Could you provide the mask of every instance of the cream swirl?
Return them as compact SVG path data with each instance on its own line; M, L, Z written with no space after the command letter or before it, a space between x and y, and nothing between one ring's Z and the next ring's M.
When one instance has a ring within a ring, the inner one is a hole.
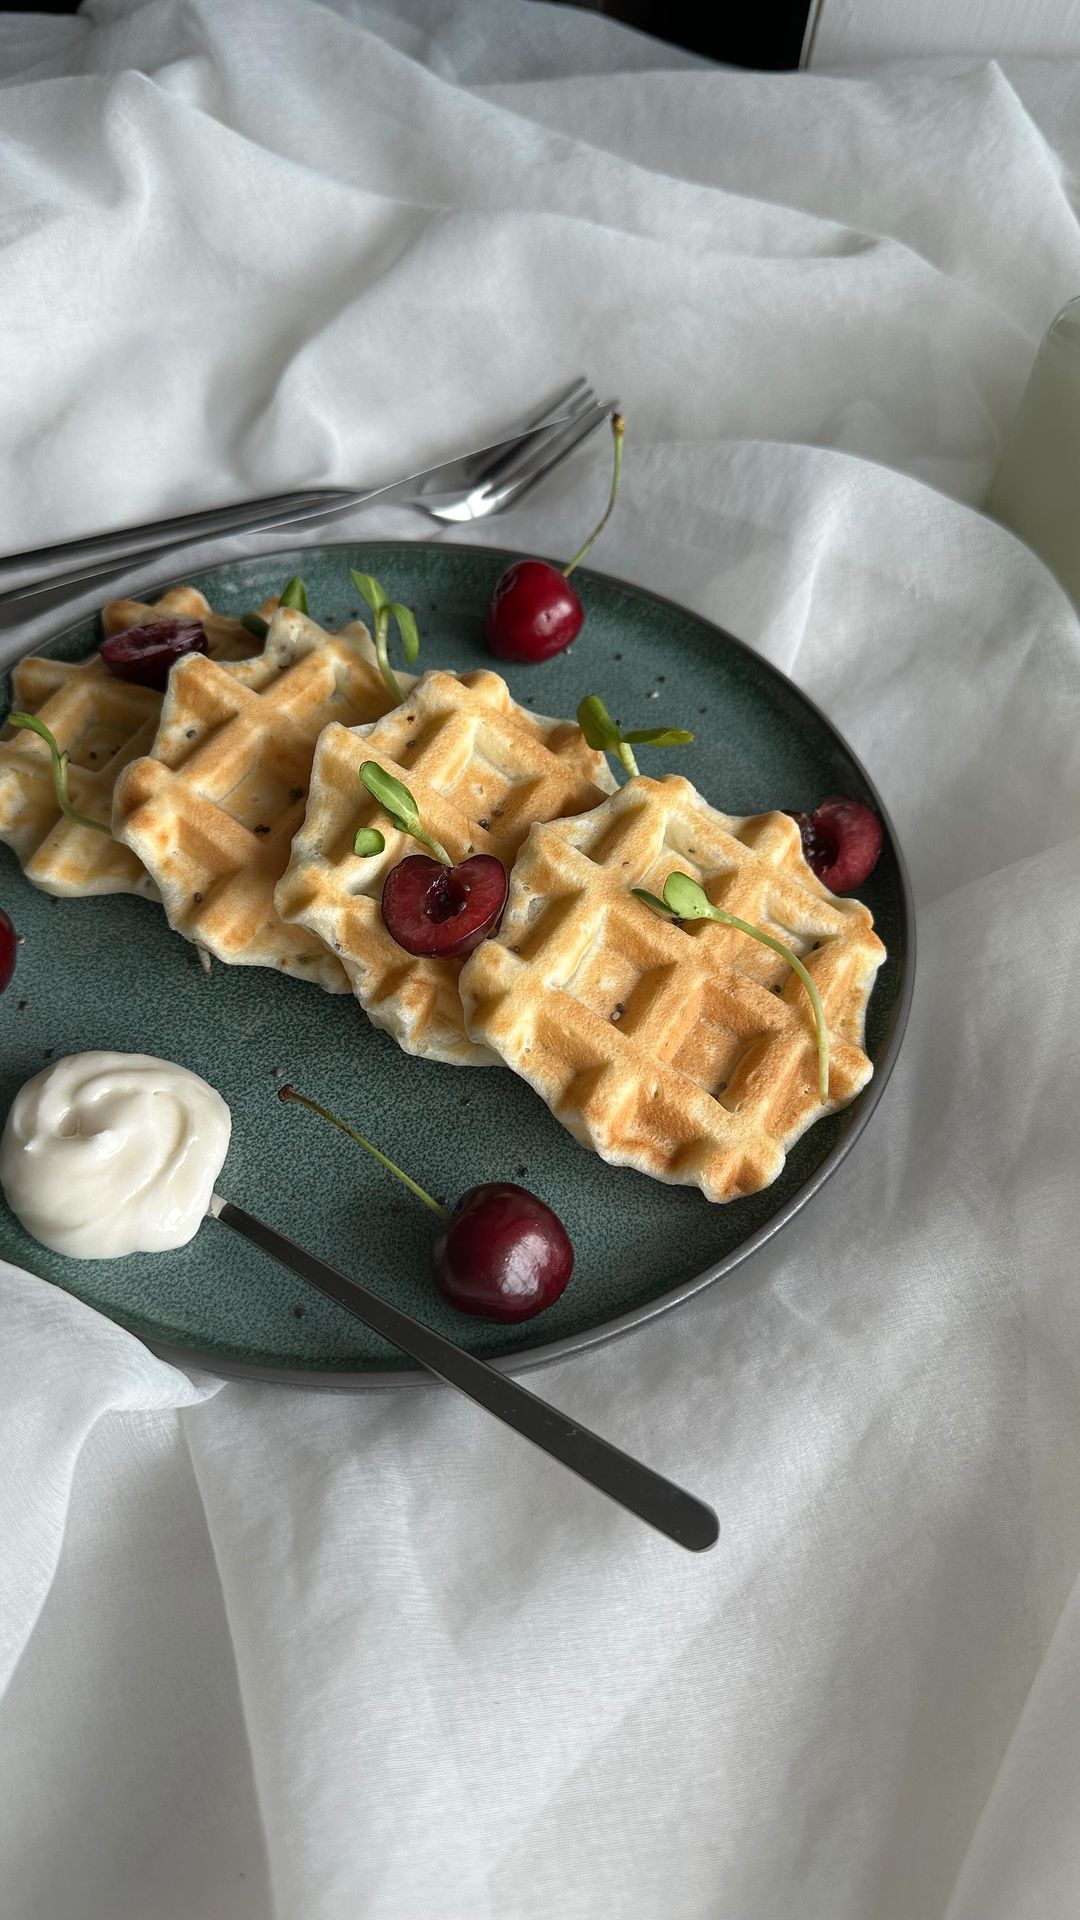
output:
M0 1144L0 1181L9 1205L30 1234L51 1250L76 1258L115 1258L139 1251L161 1251L180 1247L194 1236L204 1215L230 1143L231 1121L228 1105L206 1082L187 1069L150 1056L86 1051L60 1059L23 1086L12 1105Z

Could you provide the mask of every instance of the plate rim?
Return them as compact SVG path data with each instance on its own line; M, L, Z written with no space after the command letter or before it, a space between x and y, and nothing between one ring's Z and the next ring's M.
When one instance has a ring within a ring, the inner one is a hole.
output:
M763 1226L709 1267L665 1293L595 1327L526 1349L487 1358L485 1363L501 1373L514 1374L552 1365L572 1354L592 1350L651 1322L736 1271L802 1212L853 1149L874 1114L892 1076L907 1027L914 992L917 947L915 906L907 862L890 813L871 775L833 720L782 668L715 621L667 595L591 567L581 567L579 575L646 600L697 621L795 696L836 740L867 786L888 835L897 867L903 938L903 973L883 1054L867 1087L858 1096L855 1118L806 1182ZM332 1369L277 1366L231 1359L124 1329L158 1357L171 1364L223 1378L346 1393L401 1387L441 1387L444 1383L422 1368ZM549 557L470 542L389 538L366 541L356 538L226 557L208 566L197 563L149 589L158 596L201 576L248 564L259 565L313 553L353 550L364 546L463 553L509 562L526 557ZM23 658L61 642L95 616L85 613L7 662L1 671L6 679Z

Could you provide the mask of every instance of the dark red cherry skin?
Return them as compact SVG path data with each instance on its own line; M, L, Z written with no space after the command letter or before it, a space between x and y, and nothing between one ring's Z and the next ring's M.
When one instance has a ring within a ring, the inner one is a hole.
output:
M162 620L123 631L106 639L100 649L102 659L111 673L120 678L163 692L171 669L177 660L193 653L207 654L208 648L207 635L199 620Z
M558 568L537 558L515 562L501 575L494 588L487 608L486 635L490 650L503 661L536 664L569 647L583 626L584 612L574 587Z
M800 829L804 857L816 875L831 892L839 894L852 891L864 883L876 866L882 846L882 829L880 821L870 808L860 801L842 796L830 796L810 813L791 813Z
M570 1237L554 1212L529 1191L513 1183L488 1183L470 1189L461 1197L450 1221L433 1244L433 1261L436 1287L442 1296L460 1311L501 1323L519 1322L546 1310L563 1293L573 1271L574 1253Z
M469 953L496 929L505 906L508 888L507 872L499 860L490 855L475 855L449 868L430 856L416 855L405 858L391 870L384 883L381 906L383 921L392 938L408 953L423 957L457 958Z
M17 938L13 924L5 911L0 908L0 992L4 991L10 983L15 970L17 950Z

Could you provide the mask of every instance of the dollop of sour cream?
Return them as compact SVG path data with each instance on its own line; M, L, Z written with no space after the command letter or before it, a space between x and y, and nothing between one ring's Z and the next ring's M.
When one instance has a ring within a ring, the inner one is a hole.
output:
M12 1105L0 1144L0 1182L10 1207L31 1235L48 1248L74 1258L101 1259L177 1248L193 1238L206 1211L229 1146L232 1119L226 1102L203 1079L187 1069L151 1056L87 1051L58 1060L23 1086Z

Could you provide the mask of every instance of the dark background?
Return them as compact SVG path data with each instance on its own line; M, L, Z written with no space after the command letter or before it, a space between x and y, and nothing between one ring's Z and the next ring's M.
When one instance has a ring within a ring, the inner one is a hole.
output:
M565 4L583 5L659 38L724 63L751 68L778 70L798 67L811 0L770 0L750 6L725 5L722 0L564 0Z
M776 70L797 68L811 0L767 0L767 4L737 7L724 4L724 0L562 0L563 4L585 6L639 30L717 61L744 67ZM78 0L18 0L22 11L72 15L78 11ZM7 0L0 0L1 11Z

